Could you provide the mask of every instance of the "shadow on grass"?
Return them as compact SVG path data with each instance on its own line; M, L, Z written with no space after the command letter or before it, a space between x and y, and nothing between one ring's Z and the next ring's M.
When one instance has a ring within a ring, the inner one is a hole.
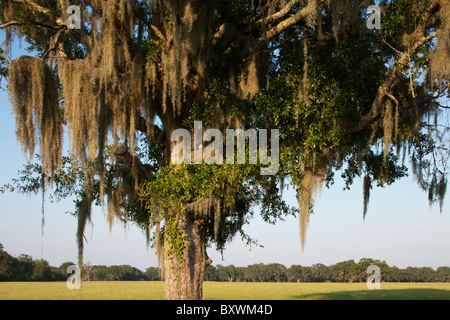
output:
M321 293L317 293L293 296L292 299L297 300L450 300L450 291L437 289L417 289L400 289L378 290L343 291Z

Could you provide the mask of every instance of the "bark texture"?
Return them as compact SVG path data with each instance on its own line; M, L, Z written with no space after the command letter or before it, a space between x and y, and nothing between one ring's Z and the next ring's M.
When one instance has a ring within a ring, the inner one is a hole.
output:
M202 300L203 294L203 281L205 269L209 261L206 252L205 239L206 241L206 228L204 219L195 219L194 214L181 214L177 216L176 226L177 232L175 232L177 239L174 239L174 233L166 233L165 238L164 250L165 254L165 300ZM175 243L183 243L182 247L173 248Z

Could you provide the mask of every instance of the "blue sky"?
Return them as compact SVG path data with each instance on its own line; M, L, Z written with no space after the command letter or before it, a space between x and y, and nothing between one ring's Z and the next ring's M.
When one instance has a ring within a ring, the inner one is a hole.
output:
M223 257L212 248L207 251L214 264L244 266L255 263L281 263L287 266L294 264L307 265L322 263L329 265L349 259L373 258L384 260L390 265L401 267L412 266L429 266L435 268L442 266L450 266L450 208L448 200L441 215L438 207L429 208L426 194L419 189L412 177L404 179L385 189L372 190L368 215L364 223L362 216L363 203L361 181L357 181L350 191L342 191L343 184L339 181L330 189L324 189L316 203L315 215L311 217L306 247L303 253L300 246L299 225L297 218L291 218L274 226L266 224L256 217L245 229L248 234L259 241L264 247L250 249L238 238L227 247ZM58 204L46 203L44 236L41 235L41 196L33 197L14 194L2 194L0 198L0 242L11 255L28 254L35 258L44 258L56 267L67 261L76 261L77 254L76 239L76 219L66 213L74 208L71 200ZM85 261L97 265L109 265L128 264L144 270L150 266L158 266L154 250L147 248L145 238L140 230L130 225L125 228L116 224L110 232L105 216L101 209L97 207L93 214L93 224L86 229ZM10 182L27 161L16 141L14 119L6 92L0 91L0 181L1 185ZM285 191L285 198L291 205L296 205L293 189Z

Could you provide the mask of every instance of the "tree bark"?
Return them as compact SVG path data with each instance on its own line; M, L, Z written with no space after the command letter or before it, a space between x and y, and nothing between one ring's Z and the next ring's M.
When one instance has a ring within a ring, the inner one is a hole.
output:
M206 221L204 218L196 219L192 213L180 213L176 218L176 226L177 230L175 236L172 227L172 232L166 230L164 245L165 281L165 300L202 300L203 296L203 282L206 266L210 263L206 253ZM178 246L181 242L183 247L172 247L175 242ZM182 241L177 240L182 239Z

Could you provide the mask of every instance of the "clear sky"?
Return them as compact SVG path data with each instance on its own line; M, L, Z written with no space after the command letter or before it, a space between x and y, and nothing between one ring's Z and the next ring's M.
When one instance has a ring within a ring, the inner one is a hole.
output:
M207 251L214 264L245 266L255 263L280 263L287 266L298 264L307 266L317 263L329 265L350 259L357 261L362 258L384 259L388 264L400 267L415 266L429 266L435 268L442 266L450 266L450 199L446 203L441 216L438 206L429 208L426 194L420 190L411 176L404 179L385 189L374 189L371 194L369 210L365 223L362 218L363 202L361 181L357 181L351 191L342 191L342 184L339 180L330 190L324 189L316 203L315 215L311 217L306 247L303 253L300 246L299 225L297 218L291 218L274 226L266 224L256 217L245 229L250 236L257 239L264 248L254 247L250 250L238 237L226 249L223 257L212 248ZM58 266L65 262L77 260L76 234L76 219L65 212L73 210L72 200L57 204L46 203L44 236L41 235L41 196L32 197L13 194L0 194L0 240L6 251L15 256L26 253L36 259L45 258L52 266ZM98 208L93 211L93 224L86 229L85 261L97 265L113 265L128 264L143 270L150 266L157 266L155 250L147 248L144 235L137 227L117 225L110 231L102 209ZM27 161L15 137L15 123L6 91L0 91L0 185L10 182ZM292 206L297 203L292 189L285 192L285 198Z

